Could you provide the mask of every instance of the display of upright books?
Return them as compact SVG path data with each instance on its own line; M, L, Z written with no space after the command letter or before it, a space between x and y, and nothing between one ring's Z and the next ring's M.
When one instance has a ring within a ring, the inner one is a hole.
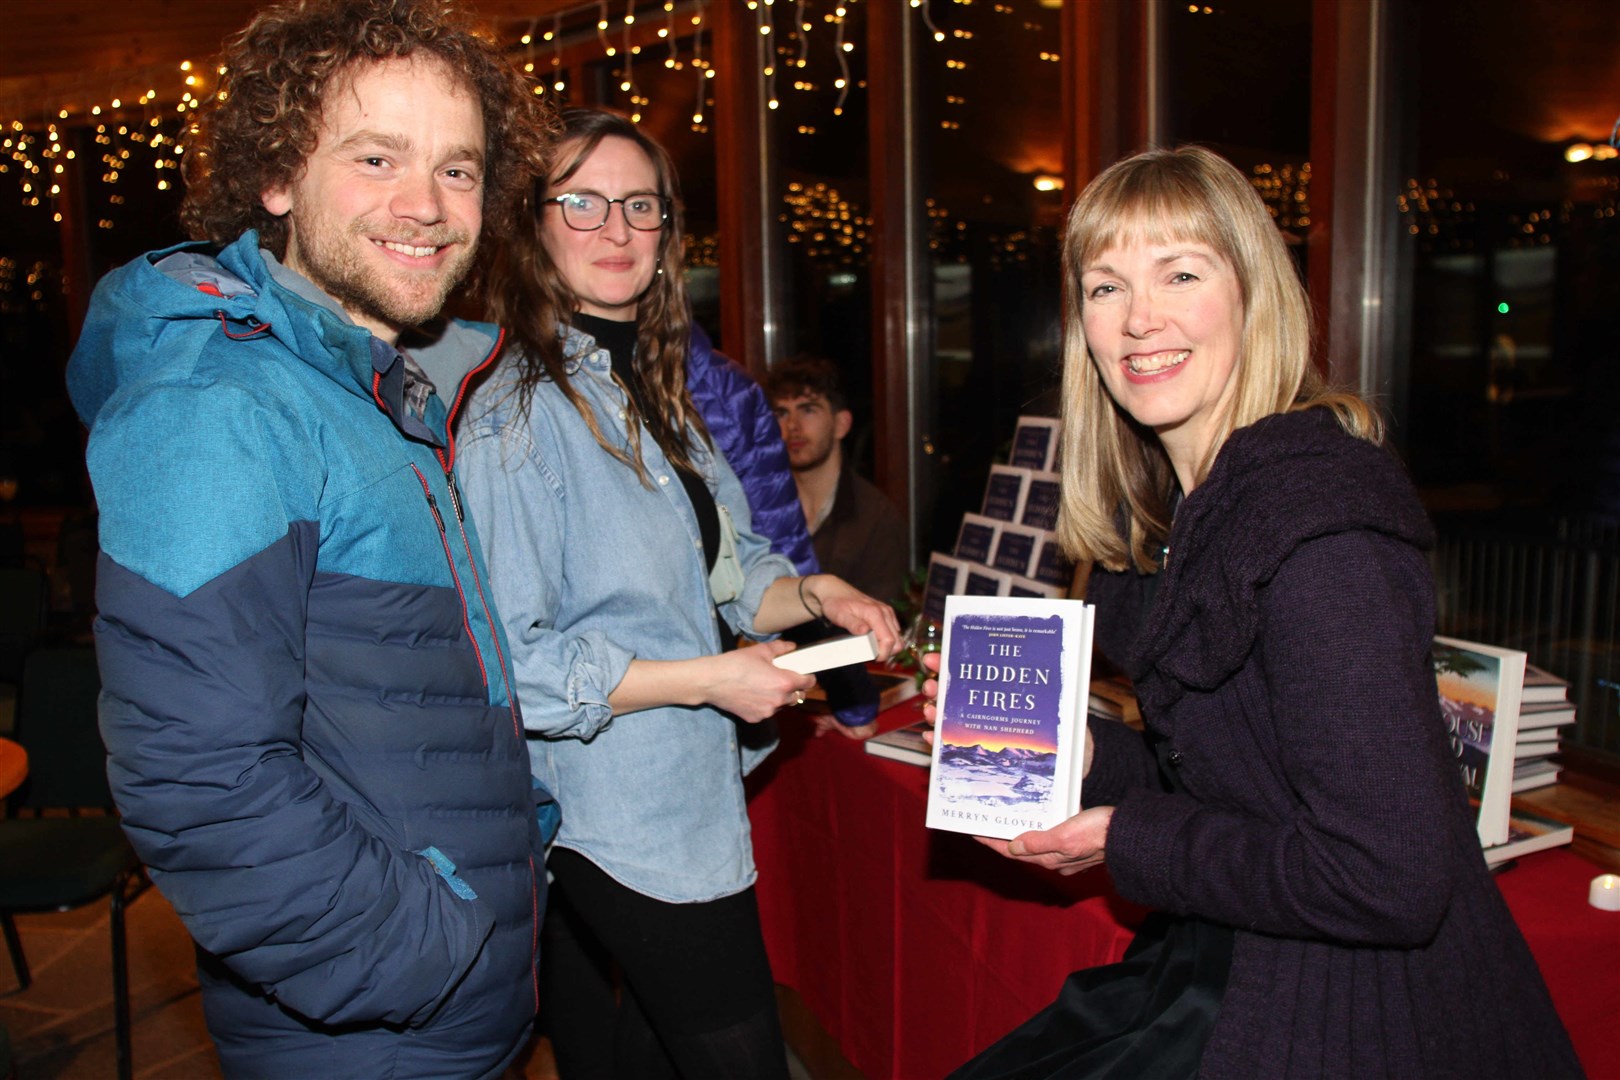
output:
M953 554L957 558L985 565L989 564L999 542L1004 523L992 518L970 513L963 516Z
M1061 419L1033 416L1021 416L1017 421L1009 460L1012 465L1037 471L1049 471L1056 468L1062 425Z
M1024 502L1019 514L1014 520L1023 526L1049 532L1056 528L1061 492L1060 475L1054 472L1042 473L1031 473L1025 488Z
M1508 837L1510 802L1515 779L1514 760L1519 705L1526 660L1525 652L1437 636L1432 649L1440 702L1452 750L1471 799L1477 807L1476 827L1481 843L1487 847L1505 842Z
M999 521L1016 523L1022 520L1032 474L1030 470L1011 466L996 465L991 468L984 495L981 511L982 515Z
M946 603L936 734L929 785L926 824L932 828L1008 839L1031 829L1049 829L1079 811L1094 609L1081 601L952 596Z
M1040 544L1043 535L1040 531L1005 523L1001 528L998 541L988 562L994 568L1003 572L1023 577L1033 577Z
M1057 585L1044 581L1012 575L1008 575L1004 595L1011 597L1031 597L1055 599L1063 599L1067 591L1065 586Z
M937 625L943 623L946 599L950 596L961 592L968 564L954 557L935 553L931 555L924 585L922 600L922 614L926 620Z

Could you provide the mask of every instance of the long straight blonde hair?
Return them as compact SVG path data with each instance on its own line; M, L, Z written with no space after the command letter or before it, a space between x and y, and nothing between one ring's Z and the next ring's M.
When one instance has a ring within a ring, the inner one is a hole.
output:
M1314 407L1329 407L1347 432L1378 443L1383 429L1375 412L1357 396L1328 389L1313 361L1309 300L1277 229L1249 181L1225 159L1202 147L1191 146L1143 153L1110 166L1085 188L1069 213L1063 247L1065 306L1063 393L1062 488L1057 536L1066 553L1076 561L1090 560L1117 571L1129 564L1146 573L1158 569L1158 550L1168 535L1175 476L1158 437L1119 408L1105 388L1083 334L1081 270L1102 253L1121 245L1189 242L1205 245L1235 268L1245 316L1233 395L1218 423L1216 440L1196 471L1201 483L1228 435L1270 414Z

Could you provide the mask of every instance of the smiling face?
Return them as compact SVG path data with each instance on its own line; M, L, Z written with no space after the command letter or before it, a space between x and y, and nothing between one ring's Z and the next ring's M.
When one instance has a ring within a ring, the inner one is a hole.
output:
M263 205L273 214L291 219L285 262L337 300L354 321L392 344L402 330L433 318L472 264L481 227L485 141L481 108L463 83L438 59L393 58L358 67L330 87L317 144L297 181L263 193Z
M1236 386L1235 374L1244 328L1243 292L1233 266L1207 246L1194 242L1133 240L1100 252L1083 266L1081 322L1088 350L1110 395L1133 419L1157 432L1187 492L1198 465L1212 447Z
M542 210L541 238L547 253L569 289L576 295L578 311L603 318L628 322L636 318L638 302L653 281L664 231L630 229L618 202L610 206L606 223L599 230L579 231L568 226L557 203L545 203ZM605 136L565 181L548 186L547 198L566 193L591 193L615 200L638 194L661 195L655 164L637 144L618 136ZM577 148L564 143L556 158L568 162Z

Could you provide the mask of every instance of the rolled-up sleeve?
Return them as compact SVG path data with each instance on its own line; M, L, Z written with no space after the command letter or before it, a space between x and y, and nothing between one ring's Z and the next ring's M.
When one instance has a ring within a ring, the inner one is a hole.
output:
M636 654L597 630L563 633L556 626L561 594L555 575L565 540L563 487L530 439L509 426L498 431L475 432L458 447L458 475L462 493L478 525L491 584L504 627L512 646L514 675L526 729L537 734L589 739L613 720L609 696L623 678Z

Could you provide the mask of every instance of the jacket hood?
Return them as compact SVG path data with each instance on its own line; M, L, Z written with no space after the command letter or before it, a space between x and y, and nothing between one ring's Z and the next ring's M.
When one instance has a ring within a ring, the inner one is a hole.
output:
M1296 548L1313 539L1354 531L1376 534L1425 552L1434 545L1434 532L1402 465L1388 449L1346 434L1326 407L1269 416L1232 434L1220 450L1207 479L1183 502L1174 519L1164 577L1128 667L1143 703L1163 709L1185 687L1212 690L1244 663L1260 631L1260 592Z
M218 332L230 340L246 341L266 336L276 339L302 360L362 397L372 399L374 375L385 375L397 360L397 351L348 318L312 286L298 293L275 281L271 254L260 250L257 232L251 230L223 248L204 242L187 243L148 253L106 275L96 287L82 333L67 367L68 390L81 420L90 427L113 394L132 385L183 374L194 365L203 342ZM500 338L494 326L449 320L431 335L401 342L429 375L446 404L456 401L463 378L492 355Z

